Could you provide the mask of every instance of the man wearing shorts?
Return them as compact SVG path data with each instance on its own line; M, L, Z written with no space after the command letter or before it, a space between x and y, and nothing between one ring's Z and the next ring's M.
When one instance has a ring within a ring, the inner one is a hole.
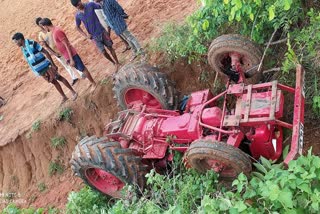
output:
M57 48L62 55L70 66L74 67L78 70L82 72L85 76L91 82L92 92L96 88L96 84L91 75L86 67L83 63L80 57L77 53L75 49L70 43L65 33L58 27L53 25L50 19L46 18L44 18L40 21L40 25L42 25L48 32L52 32L53 39Z
M112 29L111 25L108 21L104 13L102 8L100 9L95 9L95 12L99 20L99 21L103 27L107 30L108 33L111 37L111 29ZM131 49L131 48L128 42L120 35L118 36L125 45L125 47L122 51L122 53L123 53ZM103 0L89 0L89 2L94 2L98 4L102 7Z
M77 97L77 94L65 78L60 75L57 71L57 67L54 63L49 53L39 44L35 41L27 39L25 39L23 33L15 33L11 39L20 47L23 54L30 67L36 76L41 76L49 82L53 84L58 91L62 97L62 104L68 99L62 89L58 81L60 81L72 92L74 101Z
M37 17L35 21L37 26L41 29L38 36L39 42L50 54L56 58L58 62L62 65L72 78L72 82L71 85L73 86L78 80L72 67L66 63L66 62L63 57L59 54L57 49L56 48L52 37L52 33L50 32L46 32L46 30L39 24L42 19L41 17Z
M135 60L139 55L141 56L141 60L144 61L146 57L146 55L140 44L134 35L129 31L125 20L128 19L128 15L126 14L124 10L116 0L103 0L103 10L106 17L107 21L112 29L117 35L123 37L129 44L133 52L132 56L130 60L131 61Z
M119 67L119 63L115 51L112 47L113 43L108 32L104 29L99 20L95 12L95 9L101 9L100 5L93 2L86 3L82 3L81 0L71 0L71 4L78 9L75 17L76 21L77 30L85 37L89 39L94 41L99 50L104 56L106 58L110 61L115 65L115 71L117 71ZM89 35L84 32L81 27L81 23L83 23ZM109 50L113 58L113 60L105 49L105 46Z

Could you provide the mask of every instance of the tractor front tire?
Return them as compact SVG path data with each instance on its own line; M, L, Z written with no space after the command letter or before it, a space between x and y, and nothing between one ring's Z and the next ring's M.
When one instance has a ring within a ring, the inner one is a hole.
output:
M252 169L252 164L250 160L246 154L237 148L222 142L217 142L210 140L201 140L196 141L191 144L186 153L184 157L188 165L200 172L204 173L208 170L214 170L220 175L219 178L223 180L228 180L228 181L236 179L238 175L242 172L248 177Z
M262 53L259 47L254 43L248 39L240 35L236 34L228 34L217 37L213 40L209 48L208 55L208 62L215 72L218 72L225 75L224 72L228 66L224 63L229 62L228 59L228 54L234 52L238 52L241 56L241 66L246 78L245 78L244 82L248 84L256 84L261 80L262 76L261 72L258 72L258 66L260 63L262 57Z
M166 74L160 72L158 68L151 66L147 64L127 64L115 75L114 80L114 85L113 89L118 105L123 109L127 109L132 107L136 102L141 103L145 105L150 108L173 110L177 108L178 102L178 95L173 82L168 80Z
M140 190L143 190L145 183L145 176L147 172L147 167L141 162L141 158L134 155L131 149L123 149L118 142L110 142L104 138L98 138L94 136L90 137L86 137L78 143L75 148L70 163L72 169L76 175L83 179L84 182L92 188L102 193L115 198L122 198L121 191L125 184L129 184L138 186Z

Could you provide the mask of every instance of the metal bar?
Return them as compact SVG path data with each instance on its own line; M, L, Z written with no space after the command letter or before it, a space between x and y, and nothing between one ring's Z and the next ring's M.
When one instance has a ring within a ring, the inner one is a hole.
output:
M176 151L180 152L184 152L187 151L188 147L170 147L170 149Z
M225 96L223 95L227 94L227 90L223 92L209 100L202 105L201 113L203 111L204 107L213 102L222 96ZM227 89L229 85L229 81L227 84Z
M290 129L293 129L293 125L280 120L276 120L276 124L283 127Z
M248 122L249 118L250 108L251 110L251 105L252 89L252 85L248 85L247 90L247 95L245 105L245 111L244 118L244 122Z
M215 127L208 125L205 124L201 122L199 122L199 126L200 125L202 126L213 130L219 132L220 135L220 133L227 134L234 134L238 132L234 131L227 131L220 128Z
M270 120L274 120L275 119L275 115L277 100L277 81L273 81L272 84L272 90L270 103L270 107L269 118Z
M295 93L295 89L291 87L281 84L278 83L278 88L282 90L286 91L293 94Z
M261 117L257 118L249 118L248 122L244 122L243 119L242 119L240 123L241 123L242 126L249 126L263 123L264 124L275 124L275 120L270 120L269 117Z
M256 84L252 85L252 89L257 89L268 88L272 86L272 83L270 82L266 82L268 83L264 83ZM246 89L249 87L247 86L244 88Z
M299 64L296 69L296 85L295 90L294 109L293 128L293 132L290 151L284 161L285 164L287 164L292 160L299 154L300 154L301 156L303 147L304 117L304 113L305 93L304 89L305 85L304 86L305 73L303 67Z
M239 97L238 96L236 106L235 115L237 122L237 126L239 125L240 121L242 118L241 114L242 110L242 99L243 98Z
M221 120L219 129L222 130L224 119L226 110L227 94L228 93L225 93L224 98L224 102L223 107ZM223 132L219 132L218 137L217 141L218 140L220 143L221 139L221 133ZM230 79L227 83L226 88L228 88L230 84Z

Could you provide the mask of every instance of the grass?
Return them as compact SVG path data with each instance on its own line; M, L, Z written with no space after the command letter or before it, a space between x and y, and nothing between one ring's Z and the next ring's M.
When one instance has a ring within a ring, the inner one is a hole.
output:
M59 112L58 116L58 120L61 121L65 121L69 122L71 121L72 113L73 115L73 110L71 108L67 107L68 108L64 108Z
M41 126L41 122L39 119L37 120L33 123L31 128L31 132L35 132L40 130Z
M38 189L40 192L44 192L47 188L47 185L46 187L45 183L42 182L38 184Z
M39 120L37 120L34 122L33 123L31 127L31 130L27 132L25 136L27 139L31 139L32 137L32 133L35 132L39 131L41 128L41 120L37 119Z
M64 171L64 166L59 162L61 161L55 160L57 161L50 162L49 168L48 172L49 170L49 175L52 176L56 174L60 174L61 175Z
M55 137L51 138L51 146L56 149L63 148L66 144L67 143L64 137Z

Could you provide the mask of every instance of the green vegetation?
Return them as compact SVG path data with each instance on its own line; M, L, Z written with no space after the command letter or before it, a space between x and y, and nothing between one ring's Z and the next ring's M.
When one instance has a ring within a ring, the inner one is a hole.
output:
M37 208L39 209L31 208L23 208L21 209L16 206L17 205L11 204L4 209L0 212L2 214L43 214L47 213L50 214L57 214L62 213L59 209L51 207L47 208L48 209L42 208Z
M152 42L152 48L157 51L165 52L171 60L183 57L188 57L190 63L194 60L200 60L202 56L206 56L208 47L213 39L222 34L227 33L237 33L251 37L253 41L255 41L261 44L267 41L275 29L281 29L286 33L292 26L296 25L300 16L302 11L301 6L299 1L285 0L269 0L265 1L257 0L228 0L220 1L204 0L204 6L199 9L187 18L184 24L178 25L172 23L165 25L161 37Z
M31 132L35 132L40 130L41 126L41 121L40 120L36 120L32 125L31 130Z
M319 213L320 199L320 158L311 154L311 149L306 156L302 156L295 160L290 162L288 169L284 169L283 164L273 164L265 159L261 159L261 164L257 163L254 164L257 170L253 172L251 178L248 178L241 173L231 186L224 186L219 183L216 175L212 170L202 175L192 170L187 170L175 164L172 171L165 175L161 175L152 170L147 176L148 187L142 195L138 195L132 186L127 186L124 191L127 198L117 200L108 198L86 187L78 192L71 192L69 195L65 213L111 213L115 214L132 213L247 213ZM181 162L176 159L176 163Z
M66 213L74 214L83 213L93 214L97 213L98 214L103 213L100 211L107 210L109 207L107 197L95 191L88 187L84 187L78 192L71 192L68 197L68 202L66 205Z
M49 171L49 175L52 176L56 174L61 174L63 173L65 168L64 167L61 163L62 162L58 160L54 160L56 161L50 162L50 163L48 171Z
M44 192L47 188L47 185L46 187L45 183L42 182L38 184L38 189L40 192Z
M34 208L22 209L18 208L16 205L12 204L11 204L6 207L6 208L1 211L2 214L40 214L44 213L44 209L43 208L35 209Z
M169 23L165 25L161 36L151 42L151 50L165 53L169 61L173 61L180 58L187 58L190 63L194 61L202 61L206 62L206 55L211 41L221 34L230 33L235 33L244 35L261 45L268 43L272 35L275 35L273 40L287 40L287 43L281 43L272 52L265 63L264 69L281 68L281 73L279 79L286 84L294 86L295 76L295 66L299 63L303 65L306 70L306 102L320 117L320 94L318 89L319 81L317 77L320 75L320 36L319 32L320 28L320 13L318 5L314 1L282 0L225 0L221 1L203 0L204 5L187 18L183 24ZM309 5L318 6L313 8L308 7ZM269 49L273 49L272 45Z
M56 149L63 148L66 144L67 143L64 137L55 137L51 138L51 146Z
M65 121L70 122L71 120L71 116L72 118L73 111L72 109L67 107L68 108L64 108L59 112L58 116L58 120L61 121Z
M30 139L32 137L32 133L35 132L39 131L41 128L41 120L39 119L37 120L32 124L31 129L27 132L25 136L26 136L27 139Z

